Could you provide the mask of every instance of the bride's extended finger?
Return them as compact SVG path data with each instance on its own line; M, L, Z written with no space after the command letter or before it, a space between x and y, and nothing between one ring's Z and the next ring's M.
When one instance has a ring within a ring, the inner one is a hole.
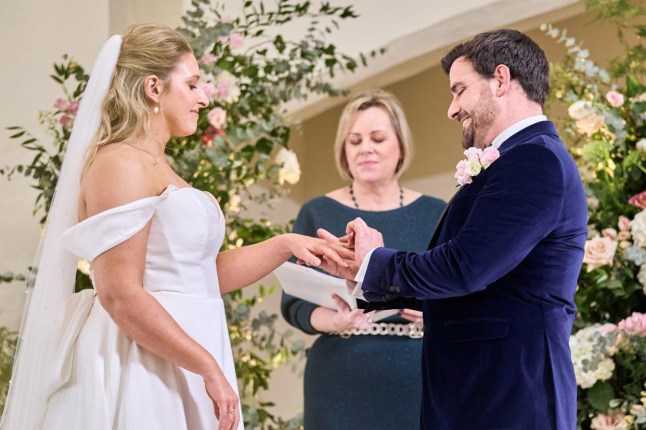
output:
M338 238L334 235L326 230L322 228L318 228L320 229L317 229L317 234L319 238L324 240L329 243L337 243L339 242L339 238Z

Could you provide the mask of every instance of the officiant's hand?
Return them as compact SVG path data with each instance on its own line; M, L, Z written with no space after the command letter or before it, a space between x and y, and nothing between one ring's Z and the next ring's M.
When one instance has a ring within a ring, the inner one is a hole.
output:
M331 333L337 333L353 329L367 329L372 321L374 312L365 313L360 309L352 310L346 302L340 297L333 293L332 297L336 304L337 310L321 307L317 307L312 313L310 319L310 323L317 331Z

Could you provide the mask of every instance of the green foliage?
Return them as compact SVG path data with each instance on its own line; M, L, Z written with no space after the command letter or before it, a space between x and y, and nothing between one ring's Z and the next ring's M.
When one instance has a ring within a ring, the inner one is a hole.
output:
M178 30L188 38L200 63L204 90L211 104L200 112L197 132L191 136L172 139L168 146L167 160L176 171L194 187L211 192L218 200L226 217L226 231L223 250L259 242L288 230L289 226L274 225L266 219L252 219L244 216L244 210L249 203L270 207L272 201L286 193L285 183L296 183L300 174L296 158L287 148L292 127L285 106L288 102L303 100L312 94L336 96L345 92L330 85L329 79L338 73L352 72L379 53L359 54L358 60L344 54L325 39L339 27L341 21L358 17L352 7L335 7L326 2L316 5L309 1L278 0L267 4L261 1L245 1L242 16L227 18L221 6L212 6L210 0L192 0L190 9L182 18L183 24ZM255 306L276 289L261 287L259 294L246 297L240 291L224 296L242 403L244 420L249 428L270 429L295 429L301 426L299 416L286 421L271 412L272 403L263 401L262 394L274 369L304 353L304 344L290 340L291 332L279 333L275 326L278 315L253 312ZM10 138L20 140L22 147L35 155L30 163L0 169L1 175L21 174L33 180L38 191L34 212L42 215L39 222L45 223L78 104L88 79L83 67L65 55L61 62L55 64L51 78L61 86L63 94L51 110L40 112L39 120L52 142L41 143L21 126L9 127ZM297 21L306 23L304 34L297 40L291 40L280 34L281 27ZM76 290L92 287L86 270L78 270ZM6 280L17 279L13 274L5 274ZM6 386L0 378L0 387Z
M13 357L15 353L17 340L17 334L9 331L5 327L0 327L0 415L2 415L11 377L13 360Z
M589 10L596 13L599 20L613 24L617 30L617 38L624 49L610 64L609 72L591 61L589 51L564 31L547 25L542 28L567 49L567 58L551 67L552 102L564 104L568 109L569 118L559 123L561 133L579 167L588 198L589 234L584 262L579 278L575 299L578 310L571 345L579 387L578 400L579 429L599 428L599 421L612 421L619 428L646 428L646 333L646 326L642 330L631 328L631 324L646 324L646 192L646 152L646 57L643 42L646 35L646 28L642 23L646 13L643 2L630 0L583 0ZM591 339L612 339L595 344ZM604 345L598 349L591 345ZM583 333L594 334L587 338Z

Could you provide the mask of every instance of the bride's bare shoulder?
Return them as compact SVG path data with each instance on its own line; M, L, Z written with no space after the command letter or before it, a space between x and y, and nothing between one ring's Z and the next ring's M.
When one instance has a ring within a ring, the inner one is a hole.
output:
M151 171L150 163L131 150L124 145L118 144L113 144L100 150L90 162L81 183L81 197L83 205L86 209L86 215L90 216L96 213L140 199L156 195L158 186Z

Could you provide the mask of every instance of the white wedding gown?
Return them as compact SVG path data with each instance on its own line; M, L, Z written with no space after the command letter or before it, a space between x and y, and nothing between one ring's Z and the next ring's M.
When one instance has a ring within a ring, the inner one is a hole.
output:
M55 376L42 428L49 430L130 430L149 429L186 430L217 429L217 423L212 402L207 394L201 377L156 356L141 347L124 335L103 308L92 290L73 295L66 313L66 332L61 340L59 353L52 361ZM225 233L223 215L212 195L192 188L180 188L170 185L160 196L141 199L92 216L69 229L62 237L65 246L77 255L90 261L137 233L151 220L150 235L148 241L143 287L170 313L184 331L209 351L219 364L232 387L237 391L235 371L215 261Z

